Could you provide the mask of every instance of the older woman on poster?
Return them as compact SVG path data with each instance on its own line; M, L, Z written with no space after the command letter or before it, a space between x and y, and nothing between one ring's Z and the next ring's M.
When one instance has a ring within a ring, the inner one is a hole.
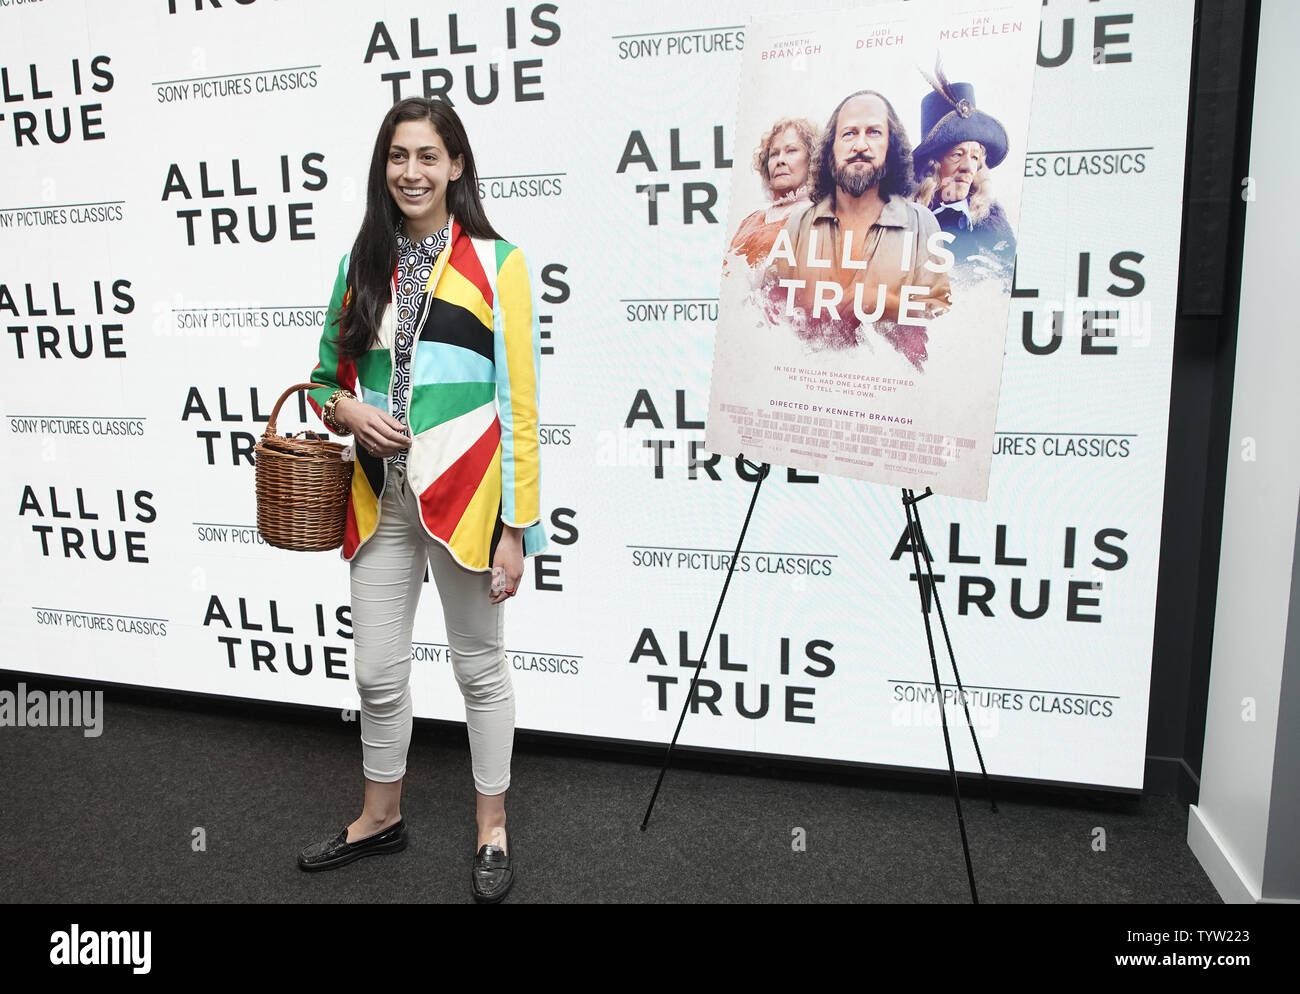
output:
M761 176L772 200L771 204L748 215L740 224L728 250L728 261L737 256L744 258L750 268L762 266L779 232L793 211L809 204L809 184L818 136L818 127L805 118L783 118L775 123L763 137L753 157L753 167Z

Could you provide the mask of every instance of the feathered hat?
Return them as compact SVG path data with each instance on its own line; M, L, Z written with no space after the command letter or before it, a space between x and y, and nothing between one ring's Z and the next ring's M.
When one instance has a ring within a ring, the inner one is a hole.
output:
M1008 138L1004 128L994 117L975 108L973 85L965 82L949 83L942 70L941 63L937 58L934 77L921 70L933 89L921 99L921 115L923 139L914 149L913 158L918 179L930 159L938 160L950 147L965 141L977 141L985 146L987 167L994 168L1002 162L1008 152Z

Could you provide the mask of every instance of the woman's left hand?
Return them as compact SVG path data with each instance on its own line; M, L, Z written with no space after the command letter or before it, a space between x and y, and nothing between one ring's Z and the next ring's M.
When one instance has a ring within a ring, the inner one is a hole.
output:
M505 572L505 589L491 596L491 603L499 604L517 592L523 576L523 529L505 525L501 534L493 561L493 566L502 568Z

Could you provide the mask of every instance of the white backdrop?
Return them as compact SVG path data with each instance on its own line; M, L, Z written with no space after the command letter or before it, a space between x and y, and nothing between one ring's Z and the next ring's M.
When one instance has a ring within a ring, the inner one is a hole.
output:
M521 727L640 741L668 740L752 489L730 459L709 461L703 427L731 168L747 169L751 150L732 145L746 19L787 6L773 2L623 4L466 4L149 0L0 2L0 285L3 464L0 487L9 502L0 608L3 668L252 698L353 708L346 568L336 553L291 554L255 538L251 448L279 391L310 373L333 275L359 224L374 130L394 97L444 89L467 122L493 223L528 254L543 326L543 500L553 537L506 621ZM1045 6L1021 210L1018 287L1010 318L989 503L928 499L922 509L986 761L992 774L1126 787L1141 786L1160 529L1193 2ZM686 745L920 768L945 766L922 630L895 490L777 469L764 487L704 675L703 699L682 733ZM434 591L426 591L416 626L415 708L420 716L462 719ZM294 405L280 416L281 431L316 424ZM958 766L975 768L969 737L954 736ZM1081 335L1084 311L1114 313Z

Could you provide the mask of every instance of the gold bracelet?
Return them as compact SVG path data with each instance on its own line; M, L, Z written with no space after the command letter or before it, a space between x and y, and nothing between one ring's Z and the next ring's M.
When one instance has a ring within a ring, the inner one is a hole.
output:
M340 389L333 392L322 408L322 419L326 427L333 433L344 436L352 434L351 430L338 423L335 418L335 408L338 400L344 397L355 400L355 396L350 390Z

